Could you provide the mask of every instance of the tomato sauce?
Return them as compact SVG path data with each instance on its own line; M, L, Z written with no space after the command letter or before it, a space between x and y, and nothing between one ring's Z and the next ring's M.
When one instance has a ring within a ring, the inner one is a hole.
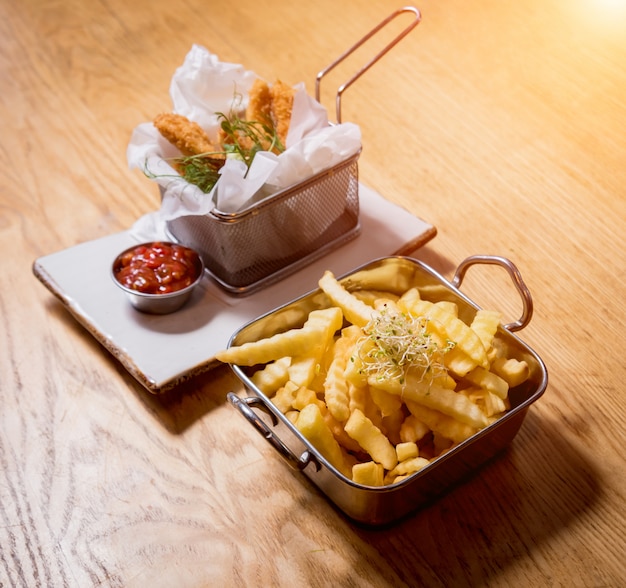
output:
M113 273L116 279L125 287L139 292L151 294L165 294L181 290L192 284L198 277L202 268L198 253L188 248L177 244L165 242L154 242L133 247L121 254L116 260L113 267Z

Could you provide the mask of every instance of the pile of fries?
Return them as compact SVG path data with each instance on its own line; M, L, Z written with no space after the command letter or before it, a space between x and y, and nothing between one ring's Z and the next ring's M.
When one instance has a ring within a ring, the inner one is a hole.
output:
M509 409L508 390L522 383L530 376L527 362L506 357L496 333L501 320L499 312L479 309L469 325L459 318L456 304L449 301L434 302L423 300L417 288L412 288L400 295L372 290L348 291L328 270L318 283L328 299L329 307L311 311L303 326L221 351L215 356L221 361L242 366L259 366L252 376L253 382L337 470L356 483L376 487L397 483L423 468L433 460L496 420Z

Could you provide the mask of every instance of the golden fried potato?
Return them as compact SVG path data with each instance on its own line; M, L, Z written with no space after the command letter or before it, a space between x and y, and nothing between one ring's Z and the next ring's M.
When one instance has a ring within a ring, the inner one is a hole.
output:
M351 466L348 465L343 450L333 435L332 432L326 423L318 405L316 404L310 404L301 411L296 423L297 428L318 450L332 465L345 475L349 477L351 474Z
M358 408L350 416L344 427L349 436L358 442L361 447L370 455L373 460L383 465L388 470L392 469L397 463L397 455L395 449L388 439Z
M342 324L343 316L340 309L336 307L312 311L307 321L303 327L289 330L258 341L245 343L240 346L234 346L214 354L219 361L246 366L251 366L277 360L284 356L301 355L322 342L329 341Z
M361 296L348 292L328 270L318 283L333 307L310 312L304 326L223 352L218 358L242 365L271 362L252 377L269 389L280 386L272 401L324 456L339 470L354 481L369 487L399 483L493 422L510 409L509 388L520 384L530 376L526 361L508 358L506 348L497 336L500 313L478 310L470 325L461 320L457 305L445 299L435 302L422 300L416 287L390 296L373 289Z

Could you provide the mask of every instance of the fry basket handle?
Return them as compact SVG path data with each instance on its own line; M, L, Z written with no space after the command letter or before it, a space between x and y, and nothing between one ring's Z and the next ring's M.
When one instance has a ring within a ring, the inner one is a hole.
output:
M338 88L336 99L336 113L337 123L341 123L341 101L343 93L349 87L417 26L421 20L421 13L416 7L408 6L397 10L380 23L367 34L324 69L317 74L315 86L316 101L320 102L320 90L322 78L389 23L401 14L406 13L412 13L415 17L413 21L377 54L346 82Z
M530 322L533 312L533 303L531 294L515 264L505 257L488 255L473 255L462 261L458 266L453 277L452 282L454 287L459 288L467 271L472 265L479 264L499 265L505 269L509 274L522 300L523 306L522 316L516 321L502 326L512 332L523 329Z
M241 398L231 391L227 395L227 399L248 421L269 443L293 469L300 471L304 470L309 463L313 463L318 471L321 467L313 455L307 449L298 458L284 443L254 411L253 408L257 408L269 415L274 426L278 423L276 416L269 409L261 398L255 397L251 397Z

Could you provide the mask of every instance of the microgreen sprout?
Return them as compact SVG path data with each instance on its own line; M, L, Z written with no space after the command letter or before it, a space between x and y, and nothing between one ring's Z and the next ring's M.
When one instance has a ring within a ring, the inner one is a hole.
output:
M411 370L431 382L436 378L448 373L443 362L443 355L454 346L454 342L448 340L443 348L439 345L429 330L429 319L425 317L414 317L408 314L384 308L363 328L366 336L358 345L359 355L367 376L372 375L379 381L395 379L404 384L407 371Z

